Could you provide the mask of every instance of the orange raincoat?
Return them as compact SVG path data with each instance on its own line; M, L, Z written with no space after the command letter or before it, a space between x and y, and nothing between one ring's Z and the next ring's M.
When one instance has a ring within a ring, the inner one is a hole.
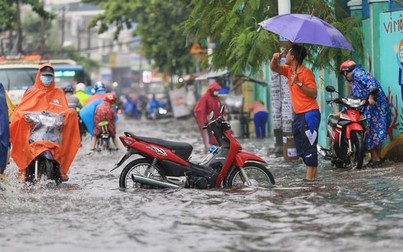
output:
M69 109L63 89L55 87L54 79L48 87L44 86L40 80L41 68L48 67L54 68L49 64L44 64L39 67L34 86L27 90L18 106L16 108L11 119L10 130L10 138L12 146L12 150L11 154L13 159L19 168L19 176L24 176L26 169L33 159L48 149L52 154L55 160L59 163L61 176L66 175L71 165L80 146L80 138L77 112L73 109ZM61 145L54 142L46 141L37 141L30 144L29 141L30 129L30 125L25 118L25 111L45 111L58 114L64 114L64 125L61 131Z

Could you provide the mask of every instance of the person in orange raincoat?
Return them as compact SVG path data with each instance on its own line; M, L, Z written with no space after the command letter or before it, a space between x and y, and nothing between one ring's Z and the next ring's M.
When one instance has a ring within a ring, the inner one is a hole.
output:
M55 86L54 75L54 68L49 64L44 64L39 66L34 85L27 90L18 106L16 108L11 119L10 130L10 139L12 147L11 155L19 169L18 175L21 180L26 181L26 169L33 160L39 155L47 150L51 152L53 157L60 167L60 176L62 181L68 181L67 174L71 165L80 146L80 138L77 112L73 109L69 108L63 90ZM61 133L61 145L54 142L46 141L36 141L29 144L30 128L30 124L25 118L25 112L39 111L46 111L52 113L64 115L64 124Z

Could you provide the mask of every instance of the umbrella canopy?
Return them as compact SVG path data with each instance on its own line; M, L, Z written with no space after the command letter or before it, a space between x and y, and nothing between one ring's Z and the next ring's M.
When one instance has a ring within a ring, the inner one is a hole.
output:
M264 29L272 32L284 37L293 43L301 43L322 45L331 47L354 50L351 45L341 33L338 29L321 19L315 16L306 14L285 14L273 17L259 23L260 26Z

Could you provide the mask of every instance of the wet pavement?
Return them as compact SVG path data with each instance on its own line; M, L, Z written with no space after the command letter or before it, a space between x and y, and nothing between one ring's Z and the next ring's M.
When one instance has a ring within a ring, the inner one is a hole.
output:
M123 152L88 155L90 139L86 139L70 170L70 180L55 188L48 188L42 183L32 186L26 186L15 181L16 169L14 162L5 170L10 180L0 192L0 241L1 251L190 251L400 251L403 244L403 171L402 164L387 162L380 169L347 170L332 169L327 161L320 160L318 181L304 183L305 167L300 163L290 163L266 154L271 140L240 139L244 149L257 154L265 159L276 180L276 186L272 188L240 188L207 190L185 189L154 190L140 189L124 193L117 188L121 169L109 172ZM138 135L188 142L194 146L193 160L203 159L203 148L198 130L192 119L152 121L132 121L121 119L118 124L118 132L130 131Z

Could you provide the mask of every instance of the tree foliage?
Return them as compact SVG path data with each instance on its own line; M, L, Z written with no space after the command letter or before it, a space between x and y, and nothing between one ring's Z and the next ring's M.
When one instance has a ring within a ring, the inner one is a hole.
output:
M150 1L134 0L82 0L86 2L90 2L98 5L107 11L95 18L91 25L99 27L99 33L106 30L112 25L117 27L115 37L124 28L131 28L134 22L138 23L135 33L141 37L142 45L146 57L152 60L162 70L172 73L178 73L182 68L186 72L191 64L187 46L195 42L200 43L207 40L214 42L215 49L211 59L213 69L227 68L236 74L248 72L256 73L264 62L268 61L273 53L279 50L280 45L276 34L260 29L258 23L278 14L277 0L255 0L251 1L239 0L211 0L207 1L193 0L154 0ZM291 13L312 13L338 28L352 44L356 51L360 52L362 48L362 34L359 28L360 20L351 17L346 9L346 0L291 0ZM314 68L327 67L332 67L343 59L351 57L351 51L327 47L307 45L309 53L308 59ZM210 60L205 60L202 66L207 67Z
M18 49L17 47L18 52L22 52L22 43L23 37L22 32L20 12L20 7L23 5L29 5L35 13L45 20L52 20L55 16L49 12L46 11L43 6L41 0L0 0L0 32L14 31L15 30L17 31Z
M183 33L183 29L180 24L187 19L191 10L187 7L190 0L154 0L150 1L134 0L111 0L107 1L93 0L84 0L84 2L96 4L105 10L105 12L95 17L90 24L90 27L98 27L98 32L101 33L107 30L111 27L116 27L115 34L115 40L122 29L135 27L133 35L137 35L141 37L141 45L142 51L146 57L156 67L162 72L170 74L180 74L187 73L194 64L188 54L188 49L186 45L186 37Z
M213 68L220 68L228 67L233 73L241 73L247 70L257 73L262 63L270 59L273 53L279 50L278 35L259 29L258 23L276 15L278 11L277 0L258 0L254 1L234 0L223 1L219 0L210 0L207 5L205 1L192 0L192 12L188 20L184 22L185 31L193 35L192 39L196 40L208 37L216 42L216 48L212 56ZM291 0L291 13L298 13L313 14L333 25L340 30L359 52L362 47L362 34L359 29L360 20L350 17L342 7L342 1L313 0ZM315 68L325 67L333 67L332 62L351 57L351 51L326 47L307 45L310 55L309 59Z

